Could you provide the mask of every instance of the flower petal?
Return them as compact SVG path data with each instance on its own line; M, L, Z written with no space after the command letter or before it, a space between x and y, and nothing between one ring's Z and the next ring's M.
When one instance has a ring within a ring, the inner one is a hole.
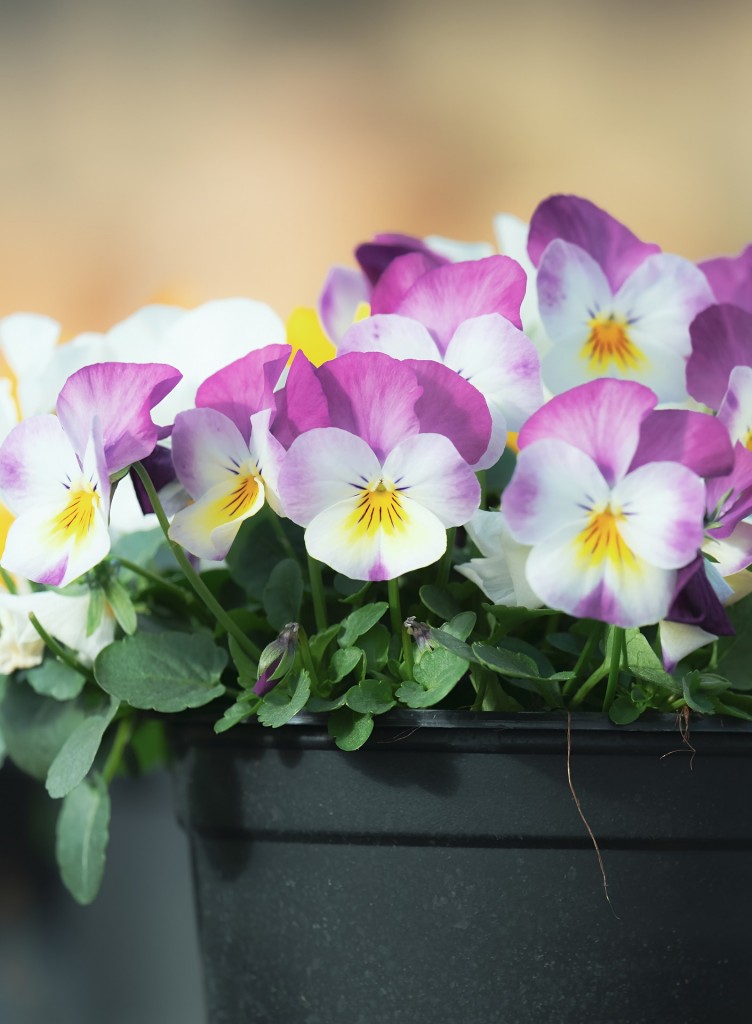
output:
M650 462L667 461L681 463L700 476L709 477L730 473L734 460L733 450L727 432L719 419L700 412L671 409L659 409L649 413L641 425L639 444L630 465L630 471Z
M643 242L612 216L588 200L572 195L554 195L543 201L536 209L531 219L528 246L530 258L536 266L540 264L545 250L555 238L578 246L590 254L602 269L612 290L616 291L627 278L647 257L661 251L657 245Z
M398 359L442 360L435 342L425 327L415 320L395 314L376 314L353 324L344 335L338 349L338 354L342 355L349 352L381 352Z
M327 400L329 424L360 435L381 460L399 442L420 429L415 407L421 395L421 389L415 374L407 363L396 360L382 353L374 352L363 353L355 352L337 358L319 367L316 373Z
M677 569L687 564L694 558L702 543L705 501L705 488L703 482L697 475L678 463L668 462L655 462L643 466L630 473L613 488L612 503L621 508L625 521L620 524L620 534L633 553L661 569Z
M719 409L726 393L731 372L735 366L752 366L752 313L733 305L713 305L700 313L693 322L690 329L692 349L686 369L687 389L692 397L715 410Z
M728 388L718 411L717 419L726 427L733 443L739 442L745 446L752 441L752 365L741 365L733 367L728 380Z
M518 437L518 447L522 450L534 442L546 438L556 438L565 441L591 456L610 485L625 474L638 447L641 425L655 406L657 399L653 392L638 383L605 378L581 385L557 396L538 410L523 427Z
M426 252L411 252L395 259L386 266L376 281L370 300L371 313L376 314L385 314L397 312L401 303L413 285L428 272L448 261L436 259Z
M703 646L717 639L716 635L708 632L697 626L685 623L662 620L659 625L659 631L663 664L667 672L673 672L679 662L688 655Z
M492 419L487 403L479 391L469 382L453 370L439 362L409 359L404 363L411 368L422 390L422 394L415 403L414 409L418 419L420 432L441 434L449 439L466 462L475 468L489 447L492 429ZM504 434L500 450L495 451L494 463L499 458L507 438Z
M345 333L354 321L358 309L361 304L369 302L370 288L366 277L361 271L334 265L330 270L325 280L318 302L318 312L325 331L333 343L338 346Z
M82 453L90 432L92 419L96 417L100 424L108 473L115 473L150 454L156 445L159 430L151 418L151 411L175 386L182 376L173 366L162 364L98 363L81 369L68 379L59 396L57 406L58 417L76 452Z
M383 465L383 475L398 484L400 495L429 508L447 528L465 524L477 509L480 501L480 487L475 475L448 439L440 434L422 433L405 440L391 451Z
M35 314L15 313L0 319L0 348L17 381L17 391L22 417L51 411L54 401L50 402L50 395L46 388L40 386L40 370L46 367L54 352L60 333L60 325L49 317Z
M194 503L176 513L170 526L169 537L197 557L218 561L225 558L243 521L253 516L263 507L265 496L263 481L257 476L248 475L241 478L228 477L205 493Z
M331 427L310 430L296 438L288 450L278 479L279 493L285 514L299 525L306 526L321 512L337 503L353 499L369 482L381 473L381 464L374 453L363 439L342 429Z
M306 547L311 556L322 561L349 578L361 580L388 580L437 561L446 549L446 530L439 518L426 508L409 498L402 499L402 516L395 526L361 529L358 525L358 497L337 503L321 512L309 523L305 533Z
M283 387L275 396L276 409L272 428L275 436L285 448L289 447L293 440L303 432L329 425L329 409L323 388L316 374L316 370L303 352L296 352Z
M11 432L0 447L0 492L3 501L15 516L42 506L64 504L66 500L65 482L80 474L81 468L74 451L57 417L49 414L32 417L19 423Z
M734 257L720 257L704 261L697 265L706 276L718 303L728 303L742 308L752 313L752 245L748 245L744 250Z
M507 320L496 313L467 320L459 326L448 346L445 358L446 365L455 370L476 387L486 399L493 417L503 416L508 430L519 431L522 425L543 403L539 357L531 341Z
M446 265L427 272L417 279L394 311L413 318L426 325L443 353L462 321L485 314L497 313L509 320L517 327L521 327L520 306L525 293L526 274L512 258L498 255L476 260Z
M172 451L173 463L179 480L193 498L197 499L217 487L230 487L242 472L250 468L250 455L248 446L237 426L222 413L210 408L201 408L179 413L176 419L172 437Z
M218 371L201 384L196 395L196 406L200 408L212 408L222 413L234 423L247 442L250 435L250 417L263 409L271 409L274 405L274 392L291 352L291 346L285 345L270 345L254 350Z

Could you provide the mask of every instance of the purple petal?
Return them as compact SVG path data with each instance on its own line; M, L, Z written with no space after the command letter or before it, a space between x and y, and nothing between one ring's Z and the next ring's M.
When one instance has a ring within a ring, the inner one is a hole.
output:
M708 514L717 516L720 525L711 531L709 535L721 539L727 538L741 520L752 514L752 452L737 442L733 451L733 468L727 475L715 477L706 483L706 503Z
M329 425L329 413L326 399L314 367L302 351L298 351L293 359L284 387L275 395L276 409L272 426L272 433L285 448L289 447L298 435L308 430Z
M660 252L658 245L643 242L617 220L590 201L571 195L555 195L542 202L535 211L531 220L528 242L528 251L533 264L538 266L548 244L557 238L579 246L591 255L602 268L615 293L633 271L650 255Z
M709 307L697 316L690 327L692 350L687 366L687 389L692 397L715 410L719 409L727 389L730 374L735 366L752 366L752 313L733 305L723 304Z
M701 262L699 266L708 280L718 303L727 303L738 306L752 313L752 245L748 245L739 255L732 257L720 257Z
M396 312L412 286L427 273L437 267L437 263L426 253L415 252L401 256L389 265L381 276L371 295L371 314Z
M519 434L518 445L521 450L538 440L555 438L573 445L589 455L595 462L610 485L625 475L631 463L638 446L641 425L657 403L656 395L649 389L635 382L604 378L581 385L555 397L530 417Z
M143 465L158 492L163 488L177 479L170 449L157 445L151 454L142 460ZM151 502L140 478L132 469L130 474L138 502L142 512L146 515L154 512Z
M526 287L526 273L512 258L498 255L472 261L449 264L428 272L417 280L395 311L419 321L429 329L443 354L459 325L467 319L491 313L498 313L521 329L520 308Z
M692 624L718 636L734 634L734 629L722 604L716 595L705 571L705 561L699 554L689 565L679 570L676 590L674 598L666 618L670 621Z
M491 437L492 420L486 399L475 387L453 370L438 362L411 359L404 361L414 372L423 392L414 407L419 421L419 432L442 434L450 440L464 460L471 466L475 465L485 453Z
M420 431L420 423L414 407L422 392L415 373L406 363L377 352L346 354L320 366L316 374L324 392L328 407L329 425L346 430L361 437L381 460L403 439Z
M368 303L370 298L370 288L367 280L363 273L356 269L334 266L329 271L318 299L318 312L325 331L332 342L337 345L353 321L359 306L363 303Z
M416 253L424 255L427 259L429 267L439 266L449 261L434 251L421 239L414 236L395 233L384 233L375 236L373 241L359 245L355 251L355 256L369 282L375 286L385 272L395 260L406 255Z
M272 409L275 403L274 391L291 352L291 346L284 344L274 344L251 352L211 376L199 387L196 397L196 407L213 408L222 413L236 425L247 442L250 436L250 417L263 409Z
M107 469L110 475L149 455L154 450L159 430L150 417L151 410L179 383L182 376L174 367L162 364L101 363L84 367L69 377L58 398L57 411L60 422L78 454L82 456L91 432L93 419L97 417L101 430Z
M661 461L680 462L702 477L711 477L729 473L734 463L733 449L726 428L716 418L700 412L669 409L652 411L642 422L638 447L630 466L630 471L649 462Z

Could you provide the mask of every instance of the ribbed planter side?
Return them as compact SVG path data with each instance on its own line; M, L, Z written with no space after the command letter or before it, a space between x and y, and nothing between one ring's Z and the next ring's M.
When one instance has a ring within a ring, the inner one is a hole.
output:
M567 719L551 716L420 712L386 716L362 751L340 753L312 715L276 731L248 724L216 738L207 724L178 721L173 729L177 810L191 842L210 1024L583 1024L704 1024L709 1020L746 1024L752 1019L752 994L747 977L752 883L752 731L742 723L702 722L692 729L695 758L683 746L673 717L617 728L598 716L574 716L571 731L573 784L603 853L612 906L605 901L597 858L567 784Z

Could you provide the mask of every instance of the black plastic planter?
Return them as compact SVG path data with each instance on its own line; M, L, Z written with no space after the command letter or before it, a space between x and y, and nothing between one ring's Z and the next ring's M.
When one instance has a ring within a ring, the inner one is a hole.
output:
M704 721L692 726L693 759L671 717L616 728L599 716L578 715L572 719L572 782L603 854L612 906L606 902L597 857L567 785L566 718L534 715L501 716L429 711L386 716L362 751L338 752L318 719L308 715L277 731L248 724L216 738L208 725L184 722L173 728L178 815L190 835L210 1024L701 1024L748 1024L752 1017L752 731L744 723Z

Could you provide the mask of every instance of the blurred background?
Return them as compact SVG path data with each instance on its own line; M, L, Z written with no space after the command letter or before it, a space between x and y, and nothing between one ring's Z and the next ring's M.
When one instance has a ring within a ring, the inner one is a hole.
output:
M692 258L737 251L752 238L752 136L747 128L752 80L752 7L741 0L671 3L642 0L529 0L525 5L486 0L355 3L336 0L0 0L0 316L22 309L49 314L62 322L65 333L106 328L154 298L190 306L213 297L244 295L270 302L284 318L296 305L313 304L330 263L348 263L354 243L384 229L491 241L493 214L506 211L528 219L538 201L552 192L577 192L605 207L642 237ZM102 895L93 908L80 911L60 889L38 839L51 825L24 782L4 768L0 787L0 1024L200 1024L203 1016L185 844L173 821L168 778L115 785L111 855Z

